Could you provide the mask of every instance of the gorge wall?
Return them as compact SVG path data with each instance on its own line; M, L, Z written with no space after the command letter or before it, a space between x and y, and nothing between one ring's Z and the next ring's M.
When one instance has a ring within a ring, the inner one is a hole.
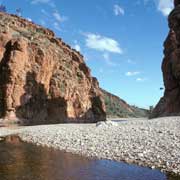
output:
M17 16L3 13L0 13L0 117L4 117L4 121L11 122L17 122L25 124L40 124L53 123L76 122L94 122L106 120L105 106L99 86L98 82L95 78L91 76L90 70L86 65L81 54L66 44L60 39L55 37L53 32Z
M180 115L180 0L175 0L174 3L175 7L168 17L169 26L170 30L167 38L164 44L164 57L162 65L163 78L164 82L165 89L164 96L162 97L157 105L153 111L151 116L154 117L167 116Z

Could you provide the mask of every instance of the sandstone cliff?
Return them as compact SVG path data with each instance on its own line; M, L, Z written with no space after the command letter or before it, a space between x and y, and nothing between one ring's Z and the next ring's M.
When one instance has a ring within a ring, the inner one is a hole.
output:
M95 122L106 119L105 106L101 94L97 80L91 76L90 70L86 65L81 54L73 49L58 38L56 38L53 32L38 25L16 16L3 13L0 13L0 117L4 117L5 121L18 121L25 124L42 124L51 123L74 122Z
M165 89L164 96L162 97L152 113L152 117L166 116L175 115L180 115L180 45L180 0L175 0L174 3L175 7L173 11L170 13L169 18L168 18L170 31L168 36L164 44L164 56L165 56L163 60L162 67L163 76Z
M148 117L149 115L149 111L145 109L139 108L135 106L130 105L126 102L117 96L114 95L102 89L101 89L104 99L106 107L106 111L107 117L119 117L124 118L131 117L135 118L144 117Z

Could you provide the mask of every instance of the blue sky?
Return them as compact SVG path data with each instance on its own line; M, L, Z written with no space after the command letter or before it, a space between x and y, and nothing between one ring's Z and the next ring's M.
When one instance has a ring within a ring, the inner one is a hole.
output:
M81 52L84 56L86 62L92 71L92 75L98 78L101 87L114 94L119 96L130 104L142 107L148 107L156 104L163 93L159 88L163 86L161 68L161 64L163 56L163 43L168 33L167 16L173 7L172 0L22 0L0 0L0 2L7 6L7 12L14 13L17 8L22 8L22 16L36 23L52 29L56 34L56 36L60 37L66 42Z

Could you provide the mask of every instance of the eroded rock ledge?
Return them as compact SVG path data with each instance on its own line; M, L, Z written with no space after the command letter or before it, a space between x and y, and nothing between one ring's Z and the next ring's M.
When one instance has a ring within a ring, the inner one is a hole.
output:
M101 121L106 119L105 107L97 79L91 76L90 70L86 65L81 54L66 44L60 39L55 37L54 33L51 31L19 17L3 13L0 13L0 117L5 117L5 121L19 122L25 124L38 124L70 122L94 122Z

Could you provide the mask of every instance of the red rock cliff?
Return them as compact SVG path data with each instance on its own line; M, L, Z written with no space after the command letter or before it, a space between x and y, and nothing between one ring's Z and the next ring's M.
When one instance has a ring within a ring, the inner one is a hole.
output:
M25 124L40 124L51 123L74 122L97 122L106 118L104 102L102 99L97 79L91 76L90 70L86 65L81 54L78 52L72 49L60 39L56 38L52 31L43 28L17 16L0 13L0 116L5 117L6 121L15 121L17 120Z
M175 7L173 11L170 13L169 18L168 18L170 31L168 36L164 44L164 54L165 56L163 60L162 67L163 76L165 89L164 96L160 100L153 112L152 117L167 116L176 115L180 115L180 0L175 0L174 3Z

